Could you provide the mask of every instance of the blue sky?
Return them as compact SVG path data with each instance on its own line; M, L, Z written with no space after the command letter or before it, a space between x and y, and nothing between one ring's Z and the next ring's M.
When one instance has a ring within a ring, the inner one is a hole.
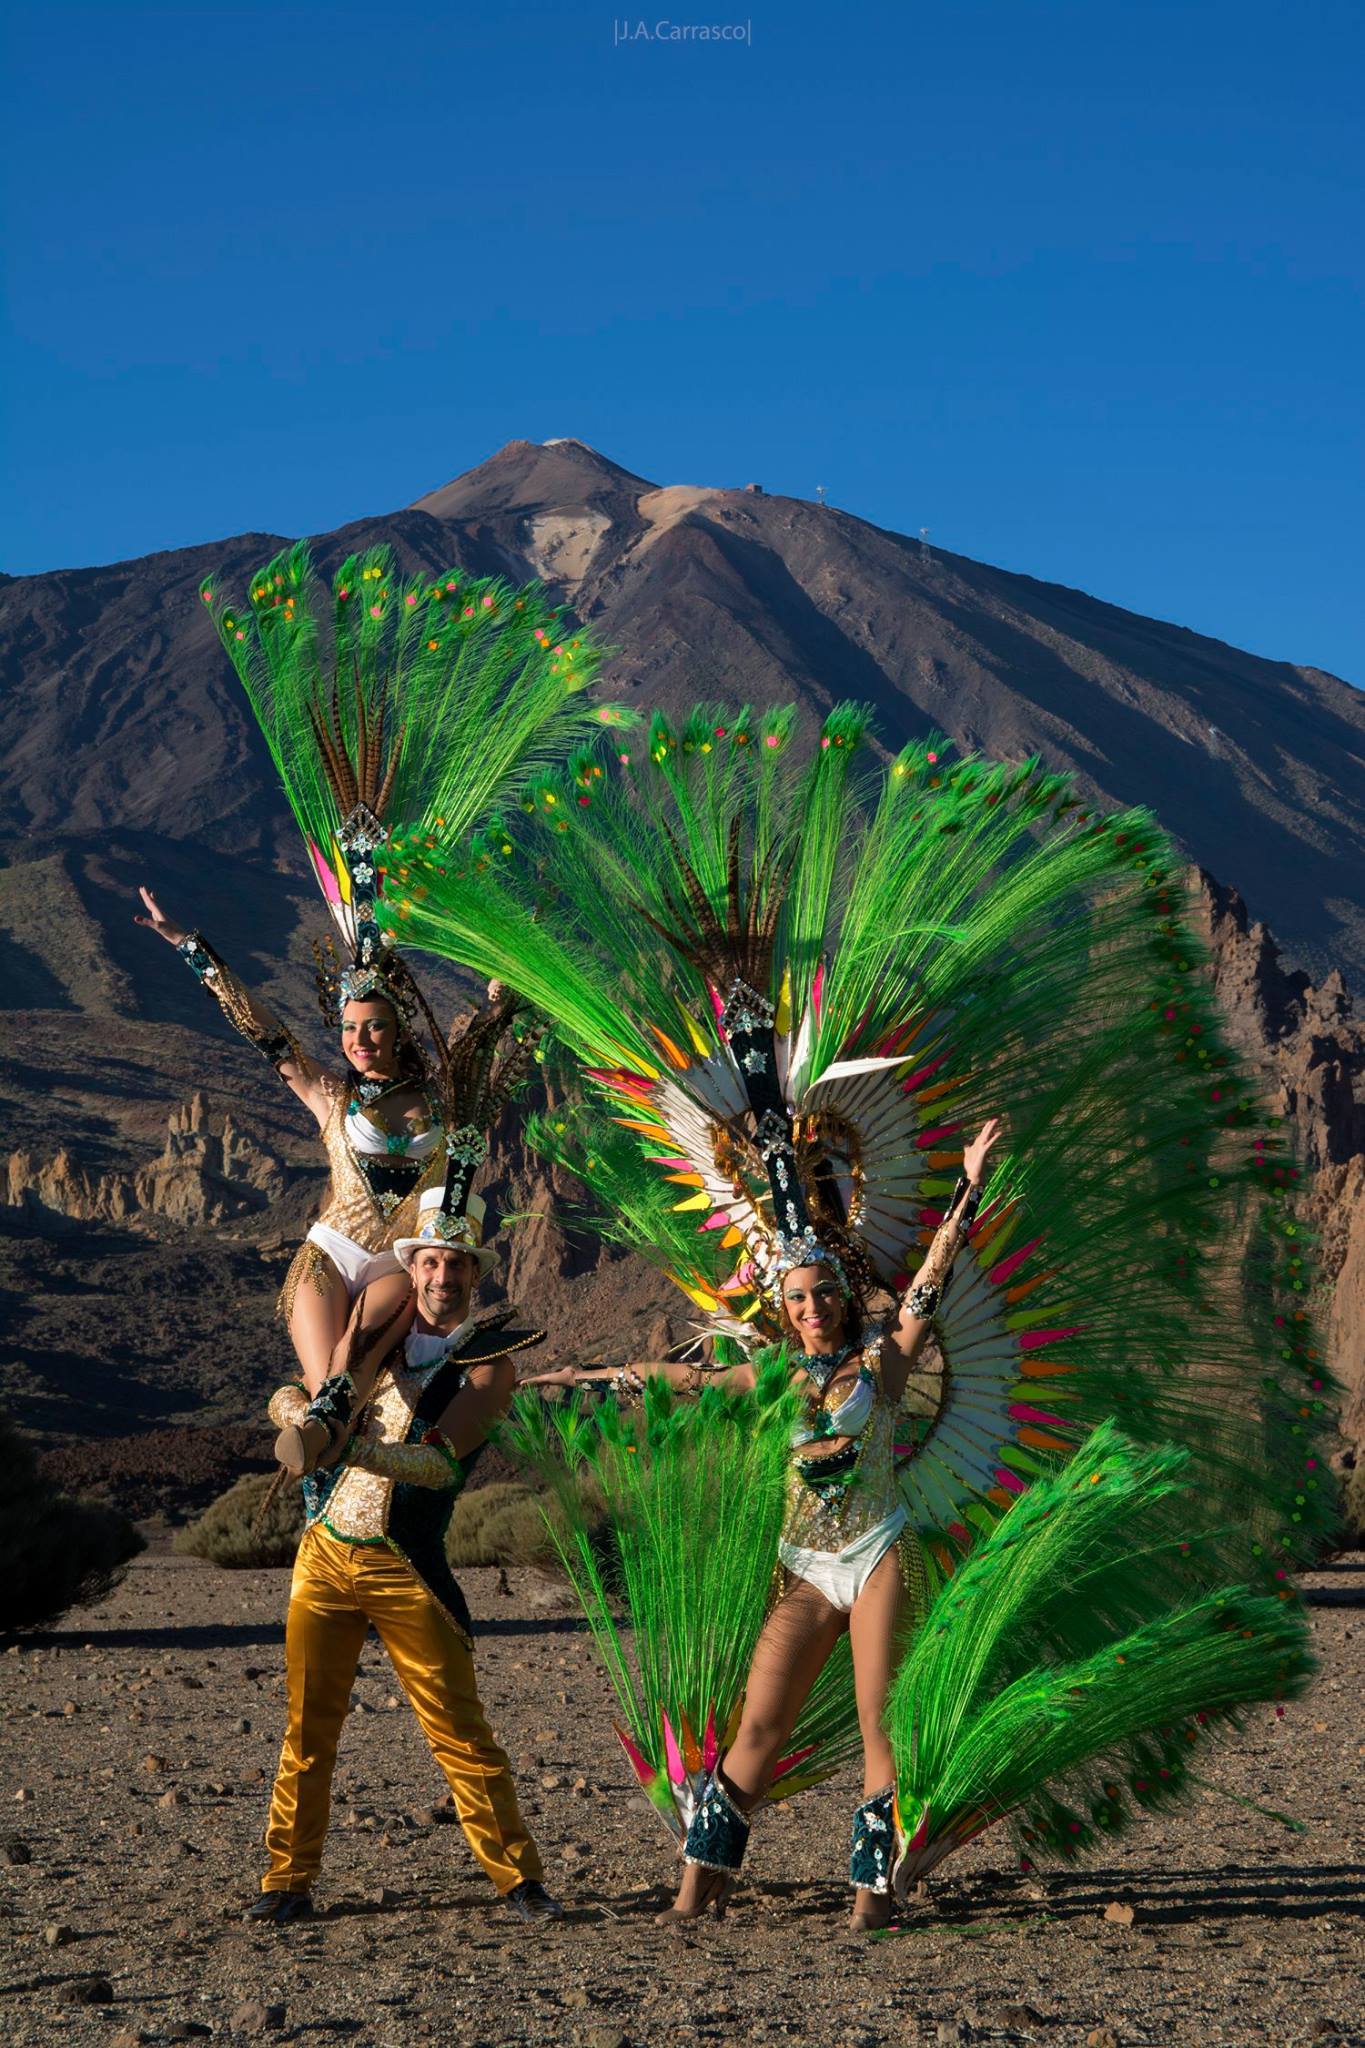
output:
M513 439L576 435L658 482L745 482L830 502L957 550L1365 683L1365 630L1359 615L1362 318L1359 105L1365 9L1305 0L994 0L678 9L393 4L84 6L49 0L11 27L7 69L6 490L0 566L14 573L114 559L244 531L313 532L412 501ZM751 22L751 42L638 37L636 25Z

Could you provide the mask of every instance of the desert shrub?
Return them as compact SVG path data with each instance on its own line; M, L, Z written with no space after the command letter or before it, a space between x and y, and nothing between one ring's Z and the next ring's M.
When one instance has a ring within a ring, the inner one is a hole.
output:
M0 1414L0 1468L6 1472L6 1486L0 1498L0 1633L35 1628L53 1622L73 1606L90 1604L104 1597L121 1578L128 1560L145 1547L141 1536L126 1517L106 1505L70 1498L55 1491L41 1476L35 1450L8 1416Z
M197 1519L175 1534L173 1548L180 1554L201 1558L227 1569L280 1567L292 1564L304 1526L302 1495L297 1483L282 1482L272 1501L258 1533L255 1529L256 1518L273 1480L269 1474L246 1474L216 1500Z
M253 1526L270 1483L269 1475L248 1474L240 1479L196 1520L175 1535L174 1550L231 1569L283 1566L292 1563L303 1528L302 1498L296 1484L283 1485L273 1499L258 1536L253 1536ZM465 1492L456 1501L445 1544L451 1567L520 1566L554 1567L557 1561L554 1543L541 1511L543 1503L559 1521L553 1498L520 1482L496 1481ZM595 1515L602 1512L602 1499L584 1479L585 1497Z
M494 1482L474 1489L458 1497L447 1536L446 1548L451 1567L492 1566L533 1566L551 1569L559 1563L554 1541L542 1510L546 1510L562 1530L562 1516L552 1496L519 1482ZM589 1476L580 1481L585 1501L594 1515L604 1516L603 1501Z

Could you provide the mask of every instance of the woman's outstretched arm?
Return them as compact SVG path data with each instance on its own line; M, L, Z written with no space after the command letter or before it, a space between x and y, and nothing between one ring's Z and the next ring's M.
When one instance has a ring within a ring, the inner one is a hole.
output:
M638 1361L619 1368L606 1366L578 1367L569 1366L530 1376L520 1384L530 1386L550 1386L571 1388L581 1386L611 1387L619 1393L638 1393L647 1378L665 1378L675 1392L685 1395L698 1393L706 1385L720 1386L731 1392L752 1391L757 1381L752 1364L747 1360L730 1367L711 1368L674 1361Z
M296 1040L261 1000L240 981L199 933L182 929L165 915L150 890L140 886L139 893L148 915L134 917L137 924L151 930L174 947L219 1005L231 1025L263 1054L290 1088L312 1111L320 1128L326 1123L333 1102L326 1076L302 1050Z

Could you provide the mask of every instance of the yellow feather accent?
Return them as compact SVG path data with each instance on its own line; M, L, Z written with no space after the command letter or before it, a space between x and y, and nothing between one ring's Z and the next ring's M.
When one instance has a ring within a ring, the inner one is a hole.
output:
M690 1196L674 1204L673 1209L674 1213L709 1209L713 1206L711 1197L709 1193L704 1192L697 1195Z
M784 968L776 1011L774 1029L780 1035L785 1035L790 1032L792 1024L791 983L790 966Z
M352 885L348 866L334 837L331 843L332 867L338 883L342 902L349 905L352 900Z
M680 1002L678 1008L693 1048L699 1056L706 1056L712 1049L711 1043L703 1033L695 1018Z
M638 1051L626 1048L615 1042L611 1042L611 1050L621 1068L637 1077L650 1083L656 1083L661 1077L661 1070L640 1056Z

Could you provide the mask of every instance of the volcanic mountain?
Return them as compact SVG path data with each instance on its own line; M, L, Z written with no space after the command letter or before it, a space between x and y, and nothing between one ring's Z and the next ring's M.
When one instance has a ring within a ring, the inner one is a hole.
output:
M1310 1148L1343 1167L1361 1151L1358 1042L1344 985L1365 982L1365 695L1323 671L1265 659L1075 592L924 545L834 508L735 486L655 485L573 439L517 442L406 508L314 538L324 574L359 545L388 540L406 567L542 577L616 652L602 694L676 712L700 698L761 704L794 699L810 721L841 697L872 705L882 747L934 726L962 747L1074 770L1087 799L1152 807L1193 862L1241 894L1229 942L1278 978L1274 1003L1248 999L1247 1037L1270 1062L1292 1039L1310 1068L1338 1075ZM241 1240L297 1226L314 1191L311 1142L291 1102L233 1041L170 951L131 924L136 881L156 884L172 916L197 925L298 1024L307 1016L307 942L322 921L270 762L196 593L210 569L234 588L284 539L255 533L112 565L0 580L0 983L11 1018L0 1074L11 1138L11 1220L96 1233L146 1228L213 1261L225 1229ZM28 1264L25 1294L13 1296L29 1334L9 1356L26 1410L61 1434L69 1392L35 1361L40 1328L86 1348L80 1387L114 1418L183 1414L162 1368L139 1364L136 1334L110 1292L129 1384L99 1382L92 1335L64 1312L43 1325ZM576 1274L572 1321L579 1349L620 1292L583 1285L591 1260L540 1223L522 1235L512 1277L552 1294ZM638 1313L659 1325L664 1297L641 1280ZM506 1163L531 1207L538 1183L519 1160ZM148 1300L171 1283L159 1266L146 1272ZM1266 925L1299 971L1284 973ZM186 1120L196 1082L207 1100Z

